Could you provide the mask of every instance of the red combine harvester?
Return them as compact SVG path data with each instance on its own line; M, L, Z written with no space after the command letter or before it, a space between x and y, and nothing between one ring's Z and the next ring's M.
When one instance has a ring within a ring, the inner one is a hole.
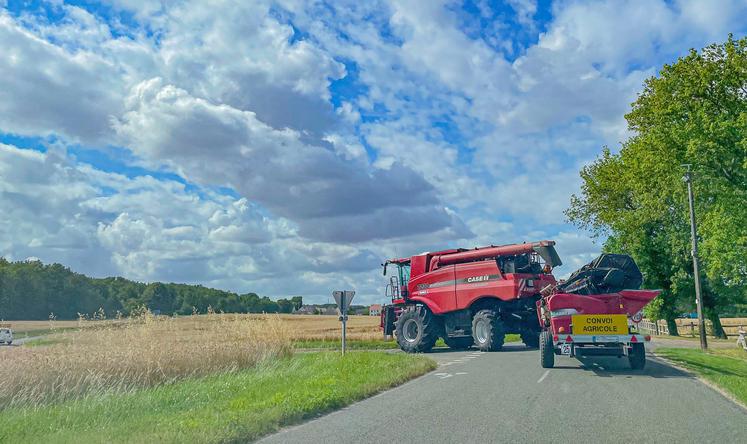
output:
M631 367L636 370L645 367L645 341L650 341L650 336L638 335L631 326L641 320L640 310L659 294L660 290L639 290L642 280L642 275L633 260L628 255L604 254L574 273L565 281L544 291L544 296L538 303L538 317L543 330L540 336L541 367L553 368L555 355L579 356L588 355L627 356Z
M553 240L539 242L468 249L455 249L417 255L409 258L392 259L383 264L385 276L389 265L390 281L387 287L387 294L393 301L382 310L381 323L385 335L395 334L400 348L407 352L427 352L432 348L439 337L443 337L448 346L455 349L464 349L474 345L483 351L496 351L502 349L505 333L518 333L528 347L538 347L541 328L537 315L537 304L541 297L540 289L555 287L556 281L550 271L562 263L555 250Z

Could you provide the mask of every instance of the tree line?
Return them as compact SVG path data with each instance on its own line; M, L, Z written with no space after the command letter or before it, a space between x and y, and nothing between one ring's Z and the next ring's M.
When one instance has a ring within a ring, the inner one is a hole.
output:
M59 319L77 319L79 314L90 315L101 310L110 316L118 312L125 316L144 306L157 313L169 315L175 314L186 315L194 312L206 313L209 306L216 312L239 313L289 313L302 306L302 296L275 300L252 293L241 294L194 285L155 282L146 284L119 277L111 277L100 279L85 276L57 263L46 265L38 261L27 261L11 262L0 257L0 319L11 320L46 320L52 315Z
M631 135L616 153L606 148L598 159L581 170L582 186L581 193L573 196L566 214L571 222L605 239L604 249L609 252L627 253L633 256L644 274L646 287L662 289L663 293L647 307L647 315L657 319L666 319L670 332L676 332L675 318L681 313L695 311L694 282L688 203L683 174L688 164L692 172L700 248L705 315L713 322L715 336L724 337L718 314L747 304L747 37L737 40L730 36L725 43L711 45L700 51L692 50L673 64L664 66L658 75L648 79L626 118Z

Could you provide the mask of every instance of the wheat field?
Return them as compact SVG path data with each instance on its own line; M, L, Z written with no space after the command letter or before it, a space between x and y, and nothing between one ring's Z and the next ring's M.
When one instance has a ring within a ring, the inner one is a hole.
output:
M177 317L155 316L146 311L132 318L88 321L37 321L14 323L31 330L45 328L60 331L30 345L0 348L0 360L3 364L3 376L0 380L0 407L17 406L37 406L64 399L123 392L165 384L186 378L249 368L266 361L289 356L292 352L293 341L324 340L339 340L341 326L336 316L253 314L210 314ZM382 340L378 317L364 316L350 316L348 323L348 337L352 340Z

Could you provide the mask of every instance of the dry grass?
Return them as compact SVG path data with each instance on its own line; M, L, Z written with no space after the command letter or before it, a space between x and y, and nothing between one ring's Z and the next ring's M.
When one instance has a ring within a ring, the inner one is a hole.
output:
M35 347L6 347L0 350L3 372L0 382L0 406L37 406L53 401L91 395L128 392L137 388L159 385L190 377L237 370L251 367L264 360L290 355L292 349L290 331L287 323L274 316L211 315L178 318L156 317L147 312L136 318L112 322L102 321L93 328L84 328L56 334L54 345Z
M249 319L265 319L269 317L277 318L288 323L294 339L307 340L339 339L341 324L336 316L320 315L300 315L280 314L276 315L260 314L239 314L230 316ZM112 324L116 324L120 321L110 320L74 320L34 321L0 321L11 325L15 333L22 333L32 331L48 331L69 329L98 328ZM379 327L380 317L374 316L350 315L347 325L348 336L353 339L368 340L381 339L382 333ZM179 329L185 328L190 329L194 326L201 328L198 324L204 324L220 320L221 314L178 317L175 320Z
M56 321L0 321L0 324L9 324L15 333L23 333L31 331L49 330L55 328L77 328L81 324L77 321Z

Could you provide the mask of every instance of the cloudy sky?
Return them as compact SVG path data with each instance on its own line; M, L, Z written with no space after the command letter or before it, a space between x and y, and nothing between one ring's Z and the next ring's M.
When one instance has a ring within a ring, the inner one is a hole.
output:
M0 255L15 261L34 257L95 276L119 275L134 279L188 282L241 292L253 291L274 297L302 294L309 301L325 302L331 289L355 288L360 302L383 301L382 259L436 249L554 239L566 264L558 272L565 275L597 254L600 246L564 221L563 210L579 186L578 171L607 145L614 149L627 137L624 116L645 79L689 50L747 32L747 1L482 1L157 1L122 0L62 2L0 0Z

